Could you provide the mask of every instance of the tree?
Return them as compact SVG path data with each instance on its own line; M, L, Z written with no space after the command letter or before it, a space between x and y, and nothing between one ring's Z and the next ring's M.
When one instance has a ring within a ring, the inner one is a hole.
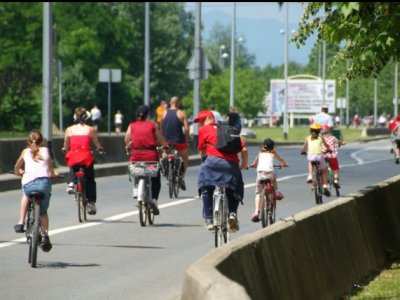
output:
M331 66L332 69L348 60L350 64L349 68L345 69L340 79L360 77L367 78L371 76L377 76L390 60L398 61L400 53L400 34L398 30L400 27L400 5L394 2L309 2L304 12L299 29L293 37L293 39L299 47L304 44L308 37L318 30L318 37L317 42L325 41L330 44L336 46L341 49L336 53Z

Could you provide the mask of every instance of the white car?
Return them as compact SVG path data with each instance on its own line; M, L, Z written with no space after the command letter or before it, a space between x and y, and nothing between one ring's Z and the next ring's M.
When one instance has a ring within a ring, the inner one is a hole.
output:
M242 128L240 135L241 137L246 138L254 138L254 140L257 136L256 133L252 130L248 128Z

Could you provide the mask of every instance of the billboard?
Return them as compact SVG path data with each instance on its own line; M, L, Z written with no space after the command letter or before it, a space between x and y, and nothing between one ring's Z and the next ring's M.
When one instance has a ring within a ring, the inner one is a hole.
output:
M287 113L317 113L321 111L321 107L323 104L322 90L323 80L297 79L288 79L288 86L287 109ZM273 115L278 115L282 114L284 110L285 90L285 80L281 79L273 79L271 82L271 100L269 110ZM328 106L329 112L334 113L335 111L335 80L325 80L325 102L324 104Z

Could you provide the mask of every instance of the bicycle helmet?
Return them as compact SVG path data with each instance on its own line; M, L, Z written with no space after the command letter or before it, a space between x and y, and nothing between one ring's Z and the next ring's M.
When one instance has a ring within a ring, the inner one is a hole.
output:
M321 126L319 123L315 123L311 124L310 128L310 132L313 134L319 135L320 132L322 127Z
M263 147L268 150L273 150L275 146L275 144L273 140L269 138L268 138L264 140L263 143Z
M79 123L84 123L91 118L91 113L87 111L86 110L85 108L81 107L77 107L75 110L74 117L73 115L74 121L74 122Z

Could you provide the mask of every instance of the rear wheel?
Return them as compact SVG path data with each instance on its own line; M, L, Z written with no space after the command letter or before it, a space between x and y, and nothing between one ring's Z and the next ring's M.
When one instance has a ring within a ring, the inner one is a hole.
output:
M151 203L152 199L150 199L149 194L148 186L146 186L145 192L146 206L146 210L149 223L151 226L154 222L154 213L151 207Z
M316 166L314 166L313 169L313 175L312 173L313 179L313 185L315 198L316 204L321 204L322 202L322 189L320 173Z
M35 201L34 208L34 222L32 234L31 243L31 267L36 267L38 249L40 236L39 232L40 224L40 208L39 204Z
M87 220L86 209L86 198L84 194L84 192L77 192L76 197L78 199L76 199L78 211L78 216L79 222L82 222Z
M276 201L274 198L274 192L269 182L267 185L267 192L268 190L267 197L267 205L268 217L269 225L271 225L275 223L276 215Z
M145 186L144 179L140 179L138 185L138 195L143 195L143 199L138 200L139 218L141 226L146 226L147 218L147 201L146 190ZM140 189L144 189L143 191Z
M168 164L168 179L169 193L169 197L172 198L173 198L174 188L174 176L172 164L170 161Z
M261 224L263 228L267 226L268 225L268 221L267 202L267 194L265 186L264 186L260 194L261 208L260 214L261 220Z
M178 183L179 179L177 170L174 171L173 182L173 193L176 199L178 197L179 193L179 185Z

